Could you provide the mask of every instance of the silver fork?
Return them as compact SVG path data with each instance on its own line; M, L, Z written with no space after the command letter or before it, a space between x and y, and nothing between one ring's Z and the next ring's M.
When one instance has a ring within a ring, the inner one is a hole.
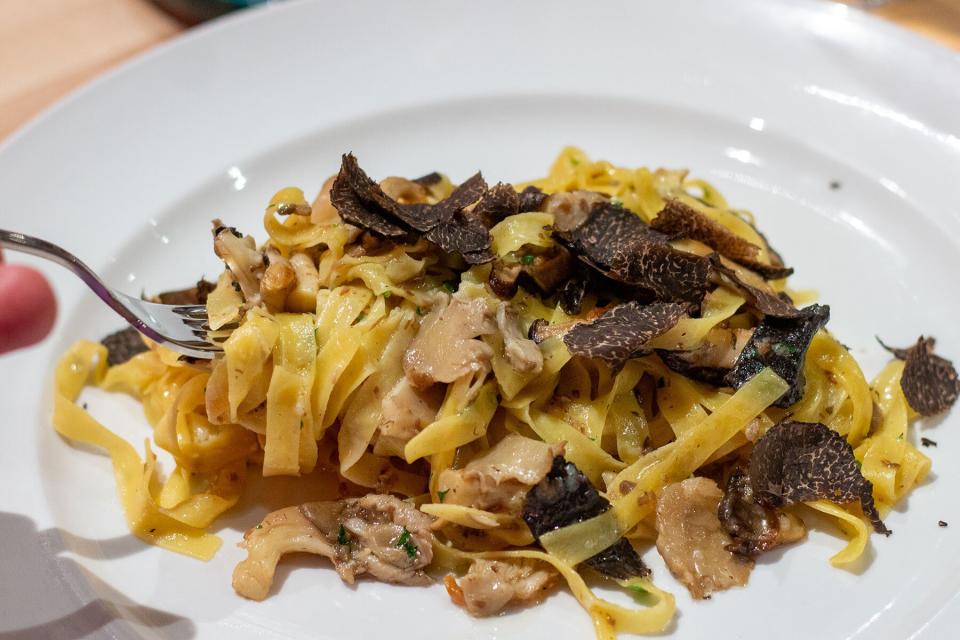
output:
M210 359L222 352L222 344L237 325L233 323L215 331L210 330L205 305L168 305L149 302L123 294L106 286L92 270L75 256L58 246L46 241L20 233L0 229L0 246L47 259L69 269L82 280L103 301L146 337L184 355L194 358Z

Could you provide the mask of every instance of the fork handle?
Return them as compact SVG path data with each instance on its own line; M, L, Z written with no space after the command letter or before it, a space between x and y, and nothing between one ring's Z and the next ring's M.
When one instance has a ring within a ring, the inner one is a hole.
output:
M53 243L17 232L0 229L0 247L6 248L46 259L67 268L82 280L98 297L143 334L155 341L166 342L165 338L148 326L126 307L87 265L74 255Z

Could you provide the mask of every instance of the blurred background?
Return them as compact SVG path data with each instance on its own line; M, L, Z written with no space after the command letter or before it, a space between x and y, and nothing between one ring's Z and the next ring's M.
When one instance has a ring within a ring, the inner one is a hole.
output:
M0 140L4 139L18 127L68 92L134 55L173 37L198 24L229 12L242 10L253 5L284 0L0 0ZM846 0L845 4L873 13L960 52L960 0Z

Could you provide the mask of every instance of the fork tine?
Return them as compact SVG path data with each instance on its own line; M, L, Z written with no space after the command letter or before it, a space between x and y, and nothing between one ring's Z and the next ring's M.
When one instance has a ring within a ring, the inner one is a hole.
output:
M207 316L207 311L205 305L186 305L182 306L176 306L171 308L172 312L183 317L190 319L206 320Z
M184 324L189 326L207 331L214 331L210 326L206 318L188 318L183 320ZM233 322L219 328L215 331L231 331L239 327L239 323Z

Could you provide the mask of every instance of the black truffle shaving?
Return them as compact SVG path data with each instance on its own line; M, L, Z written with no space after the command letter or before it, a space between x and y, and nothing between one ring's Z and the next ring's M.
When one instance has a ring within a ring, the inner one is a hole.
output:
M413 181L422 186L427 187L437 184L443 180L443 175L437 172L432 172L423 176L413 179Z
M921 415L928 416L937 414L948 409L955 403L960 392L960 381L956 370L951 361L934 354L935 339L920 336L914 346L905 349L891 348L879 342L897 358L906 361L900 382L901 387L911 408Z
M766 367L770 367L791 386L776 402L775 406L785 408L799 401L803 395L805 381L803 371L806 352L813 337L829 320L829 306L815 304L798 311L798 316L790 318L766 317L756 329L724 381L730 386L739 388Z
M157 295L157 299L161 304L176 305L201 305L206 304L207 297L214 289L216 285L201 278L194 287L187 289L163 292Z
M642 238L649 243L666 244L668 236L652 231L640 217L619 205L605 201L595 204L591 209L589 215L580 225L569 231L555 231L554 237L566 243L575 252L583 256L592 264L602 270L609 271L613 266L615 255Z
M718 254L714 254L709 258L714 269L731 281L745 296L749 304L765 315L786 318L797 316L799 312L786 295L775 292L762 278L759 274L748 270L740 273L724 258Z
M519 193L519 212L523 213L528 212L539 211L548 195L535 186L528 186Z
M561 286L558 292L558 302L562 310L568 315L578 315L582 309L582 304L590 281L588 275L581 272L576 273Z
M600 495L590 482L574 464L566 461L561 455L553 459L552 469L543 480L531 489L527 495L522 517L536 538L556 529L578 523L600 515L610 508L610 503ZM622 537L617 543L588 559L584 563L603 575L616 579L650 576L650 570L627 540Z
M487 186L480 173L476 174L457 187L449 197L435 204L400 204L385 194L379 186L359 166L354 154L344 154L341 169L331 189L331 202L345 221L385 237L400 240L411 240L419 233L448 253L459 253L469 265L492 261L494 257L490 249L491 240L488 231L481 218L466 216L463 210L481 198L487 192Z
M651 229L637 216L621 206L608 202L600 202L593 207L588 218L574 230L564 231L555 230L554 238L565 245L586 264L612 280L650 291L658 299L664 301L683 301L699 303L709 287L710 259L675 249L668 244L669 237Z
M492 261L495 257L491 249L491 239L487 229L481 221L473 219L469 220L461 218L462 214L458 214L456 219L448 222L442 222L425 234L425 238L439 246L442 250L448 253L459 253L468 264L480 264Z
M864 513L870 520L876 532L886 535L892 533L881 520L872 496L872 484L862 475L851 446L841 435L822 424L785 421L774 426L756 442L751 457L749 471L752 489L761 502L773 506L823 499L840 504L859 501Z
M396 215L415 230L426 233L440 225L450 222L467 206L478 201L486 191L487 185L480 173L476 173L458 186L448 197L432 205L428 204L401 204L394 202L396 209Z
M644 347L648 341L672 328L689 310L689 305L681 303L654 303L644 306L632 300L607 311L592 321L578 323L565 334L563 340L572 355L579 355L605 361L614 369L618 369L629 359L644 354Z
M519 210L519 196L511 184L498 183L482 196L470 213L468 217L480 219L487 228L491 228L506 217L517 214Z
M396 239L407 239L410 235L409 230L402 226L391 221L388 213L368 202L361 200L352 186L345 170L348 165L348 159L352 159L352 165L356 162L355 158L350 154L344 156L343 167L331 187L330 194L331 203L337 210L343 220L354 225L373 232L381 236ZM380 190L379 186L368 179L372 185L369 189Z
M105 337L101 342L107 349L107 362L109 366L115 366L126 362L135 356L148 350L148 348L139 332L131 327L113 333Z
M617 281L647 289L653 292L657 299L665 301L684 301L697 304L701 302L709 287L710 259L674 249L671 245L651 242L649 238L636 238L632 243L618 250L608 276Z
M698 365L689 361L677 352L664 350L657 350L657 354L668 368L689 378L704 382L719 387L726 386L725 377L729 374L730 369L719 367Z
M675 199L670 199L664 208L651 223L651 228L668 235L684 236L704 243L726 257L758 273L766 279L774 279L787 277L793 273L793 269L779 265L765 264L759 260L760 248L730 231L726 228L695 209Z

